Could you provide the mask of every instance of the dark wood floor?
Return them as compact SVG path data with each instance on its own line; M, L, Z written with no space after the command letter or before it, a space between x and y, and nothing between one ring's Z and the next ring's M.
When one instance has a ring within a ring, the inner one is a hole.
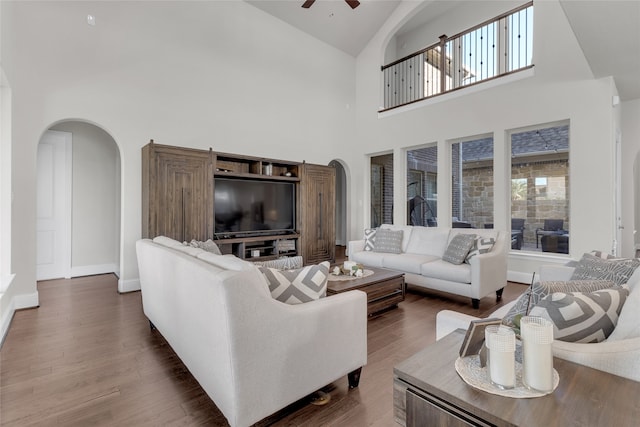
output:
M146 426L167 425L191 425L226 426L226 420L159 334L151 331L142 311L140 292L117 294L117 278L111 274L72 279L45 281L38 284L40 308L17 311L0 353L0 423L4 426L58 425L71 426L104 425ZM392 367L435 340L435 314L442 309L451 309L481 316L487 315L497 307L494 297L482 298L479 310L472 309L469 299L444 294L410 291L400 306L368 321L368 363L363 370L359 388L348 391L346 377L324 388L332 397L326 406L315 406L306 398L261 422L257 425L296 426L393 426L392 403ZM511 283L505 289L502 304L518 297L526 287Z

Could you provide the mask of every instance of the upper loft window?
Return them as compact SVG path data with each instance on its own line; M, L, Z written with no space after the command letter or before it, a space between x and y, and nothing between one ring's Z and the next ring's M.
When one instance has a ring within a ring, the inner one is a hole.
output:
M520 7L451 37L443 35L437 43L382 67L384 82L384 102L383 111L404 105L518 71L530 68L532 64L533 20L533 1Z

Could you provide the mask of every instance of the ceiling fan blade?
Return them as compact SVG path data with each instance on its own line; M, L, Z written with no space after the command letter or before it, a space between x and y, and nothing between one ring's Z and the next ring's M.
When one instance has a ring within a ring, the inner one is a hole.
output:
M357 0L345 0L346 3L353 9L354 9L360 5L360 2Z
M310 8L313 4L316 1L314 0L307 0L303 3L302 8Z

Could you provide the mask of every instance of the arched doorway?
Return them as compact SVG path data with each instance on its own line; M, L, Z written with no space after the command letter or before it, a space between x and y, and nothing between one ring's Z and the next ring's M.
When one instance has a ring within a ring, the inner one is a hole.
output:
M339 160L333 160L328 164L336 168L336 179L335 183L336 187L335 191L336 197L336 215L335 220L336 228L336 246L346 246L348 241L347 234L347 178L345 168Z
M41 139L38 149L38 187L37 191L38 207L38 281L58 277L76 277L96 274L113 273L120 274L121 184L121 162L120 151L113 137L100 127L90 123L74 120L69 120L56 123L47 130ZM58 191L47 192L52 188L46 181L46 174L57 169L57 160L41 154L43 146L52 135L70 140L65 167L71 177L66 190L69 194L68 199L61 202L64 206L61 220L69 225L62 228L63 233L58 235L40 231L41 217L47 213L47 204L56 202ZM40 274L40 263L48 260L49 247L68 247L70 256L63 267L64 275L60 275L60 268L49 274ZM65 242L50 241L52 236Z

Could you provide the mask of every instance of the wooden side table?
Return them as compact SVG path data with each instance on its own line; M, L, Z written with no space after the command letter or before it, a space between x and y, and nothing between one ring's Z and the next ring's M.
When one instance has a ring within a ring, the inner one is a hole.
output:
M601 426L636 426L640 424L640 383L554 357L554 367L560 375L559 385L553 393L539 398L519 399L499 396L475 389L464 382L457 374L454 366L465 332L457 330L394 367L394 417L399 424L409 426L524 426L528 427Z

